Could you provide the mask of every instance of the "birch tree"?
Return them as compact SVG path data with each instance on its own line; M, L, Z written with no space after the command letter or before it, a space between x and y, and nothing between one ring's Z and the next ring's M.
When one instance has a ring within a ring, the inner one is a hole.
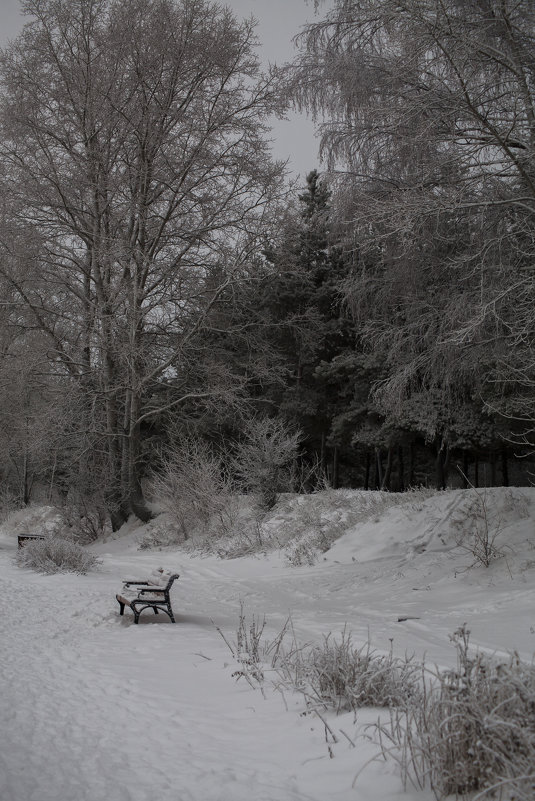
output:
M244 275L249 257L262 233L272 200L280 190L281 165L272 163L265 139L267 119L279 105L271 80L260 75L252 21L239 23L229 10L203 0L28 0L22 4L30 19L20 36L2 53L0 129L4 192L10 200L6 215L35 242L32 255L17 247L3 276L48 340L51 364L79 386L87 401L82 426L94 436L96 449L105 452L107 500L116 526L132 511L145 518L149 515L141 492L142 428L163 409L178 407L185 397L214 395L207 369L194 386L187 379L197 343L207 317L226 286Z
M533 277L535 214L535 6L527 0L337 0L323 19L308 26L298 40L301 50L292 73L295 100L315 113L322 135L322 148L338 188L338 211L346 247L364 247L368 257L348 285L348 296L372 347L383 353L390 372L378 394L385 412L397 413L412 396L420 405L427 390L435 400L438 387L443 394L443 404L455 407L482 396L494 412L506 394L510 414L533 419L533 378L531 371L535 341L532 335L535 288Z

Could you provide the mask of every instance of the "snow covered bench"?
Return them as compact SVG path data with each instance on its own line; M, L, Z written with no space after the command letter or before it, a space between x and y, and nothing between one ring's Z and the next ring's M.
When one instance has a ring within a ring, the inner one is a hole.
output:
M163 610L170 618L172 623L175 623L170 597L170 590L175 580L179 578L179 574L169 574L159 570L150 576L148 580L141 581L135 580L127 580L123 582L123 592L131 587L138 588L136 597L129 598L122 594L117 594L116 598L120 606L120 616L124 614L125 606L131 608L134 614L134 622L138 624L140 613L146 609L153 609L155 614Z

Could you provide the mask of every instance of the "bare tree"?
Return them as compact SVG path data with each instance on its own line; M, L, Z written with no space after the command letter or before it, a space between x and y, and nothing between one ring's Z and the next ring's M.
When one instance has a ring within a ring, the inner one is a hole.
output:
M281 165L272 163L265 139L267 117L279 108L273 84L259 73L252 22L239 23L228 9L201 0L25 0L24 11L31 16L21 35L2 55L0 129L4 190L12 200L5 213L17 231L31 232L32 254L12 236L9 264L1 269L14 294L48 339L52 363L79 386L88 399L82 427L93 431L106 455L109 505L117 526L131 510L146 518L149 514L142 495L140 479L142 428L164 408L178 407L185 398L212 396L214 389L206 375L192 384L190 379L195 347L209 314L228 285L244 276L249 257L262 233L272 200L280 188Z

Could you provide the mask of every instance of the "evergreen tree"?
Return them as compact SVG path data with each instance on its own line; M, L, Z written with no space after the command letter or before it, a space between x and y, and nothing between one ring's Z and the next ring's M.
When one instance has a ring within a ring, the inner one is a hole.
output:
M301 427L306 437L304 448L308 459L319 461L336 486L339 445L332 437L332 424L343 400L344 389L338 381L336 363L343 353L352 351L355 344L355 330L342 299L342 285L349 272L351 259L331 241L330 230L331 220L330 191L315 169L308 176L305 190L299 197L299 207L290 217L276 243L265 251L273 272L262 288L262 304L270 313L277 350L283 361L286 379L283 387L273 384L266 390L274 407L288 419Z

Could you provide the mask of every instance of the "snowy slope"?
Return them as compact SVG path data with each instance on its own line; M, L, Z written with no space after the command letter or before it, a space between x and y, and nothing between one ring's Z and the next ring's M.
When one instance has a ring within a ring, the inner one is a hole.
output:
M460 491L407 499L407 503L378 511L356 522L349 516L346 531L314 566L290 567L281 551L231 560L189 555L175 548L155 552L137 549L142 530L130 524L113 540L93 547L103 561L100 570L83 577L70 574L45 576L15 566L16 532L24 520L0 527L1 632L0 675L0 800L10 801L220 801L429 801L431 793L403 792L395 765L373 760L378 747L361 736L365 723L378 717L375 709L328 720L334 731L344 730L329 753L323 723L313 715L305 715L301 698L266 681L264 695L233 675L238 667L216 627L234 643L241 602L247 615L267 616L265 638L275 637L290 614L300 642L317 642L347 626L357 644L370 639L375 649L414 653L440 665L454 664L455 655L447 636L466 621L474 646L501 653L515 649L528 661L535 650L535 491L530 489L496 490L484 494L484 511L504 555L488 567L469 567L474 558L459 543L461 535L482 525L468 494ZM120 619L115 598L123 578L145 576L158 565L182 574L172 591L178 622L174 627L165 616L146 613L135 627L128 612ZM292 526L292 515L301 515L304 498L284 504L284 527ZM353 786L353 778L370 761Z

